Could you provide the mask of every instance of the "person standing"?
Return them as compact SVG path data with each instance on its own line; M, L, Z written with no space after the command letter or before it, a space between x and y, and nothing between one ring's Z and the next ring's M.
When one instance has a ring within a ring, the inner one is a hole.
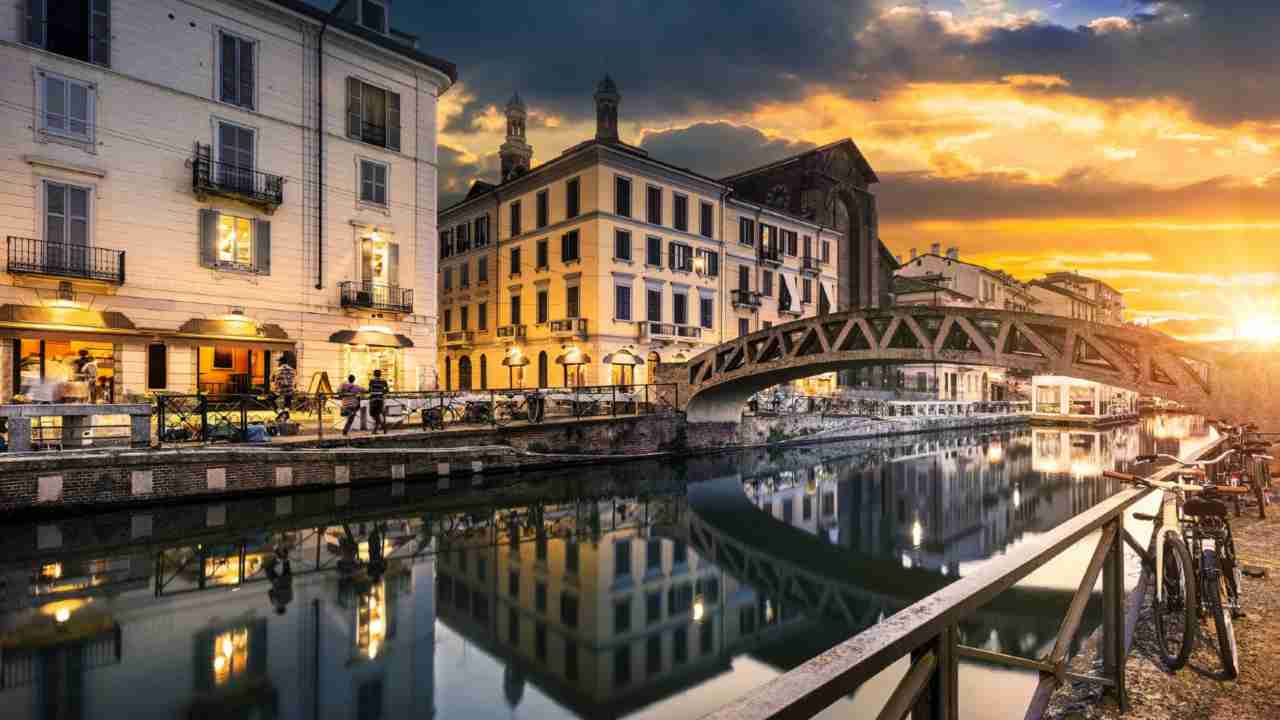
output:
M372 433L376 434L380 426L383 433L387 432L385 416L385 395L390 390L388 382L382 378L381 370L375 369L368 388L370 395L369 410L374 422Z
M291 353L285 352L282 357L271 379L272 390L280 404L277 413L277 422L282 422L289 419L293 402L296 374L293 366L296 361Z
M360 411L361 401L360 394L366 391L355 383L355 374L347 376L347 381L340 386L339 390L341 397L341 413L346 419L342 434L347 436L354 421Z

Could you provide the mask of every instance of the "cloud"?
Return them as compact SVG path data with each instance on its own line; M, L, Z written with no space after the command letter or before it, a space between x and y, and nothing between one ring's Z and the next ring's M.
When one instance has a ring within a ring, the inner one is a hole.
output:
M1055 75L1014 74L1004 76L1001 80L1005 83L1017 87L1034 87L1043 88L1066 87L1070 85L1069 81L1059 76Z
M1116 161L1136 158L1138 154L1137 150L1129 148L1123 148L1112 146L1105 146L1101 149L1104 155L1108 160Z
M496 153L480 156L475 156L446 145L440 144L437 151L438 161L438 200L440 208L445 208L459 201L464 197L474 181L478 179L496 183L499 174L500 162Z
M1128 18L1115 16L1097 18L1087 23L1085 27L1097 34L1104 34L1112 32L1120 32L1133 30L1135 26L1134 22Z
M803 152L817 146L813 143L768 136L756 128L722 122L697 123L685 128L645 132L638 145L655 157L712 177L723 177Z

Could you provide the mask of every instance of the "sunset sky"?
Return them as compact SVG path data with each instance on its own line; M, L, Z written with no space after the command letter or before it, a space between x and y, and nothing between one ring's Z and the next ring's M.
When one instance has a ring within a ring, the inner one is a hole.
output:
M878 173L882 239L898 255L936 242L959 247L962 258L1005 269L1024 280L1059 269L1079 269L1124 290L1132 319L1170 322L1164 327L1190 338L1225 325L1248 335L1280 335L1280 54L1273 50L1280 14L1277 0L1063 0L797 1L537 3L530 8L446 0L425 11L401 1L394 11L399 26L421 36L421 48L458 63L461 82L441 100L441 202L453 202L475 178L495 179L503 122L500 106L517 89L530 107L529 137L538 164L593 133L591 90L606 70L620 85L623 138L668 161L717 177L846 136L855 141Z

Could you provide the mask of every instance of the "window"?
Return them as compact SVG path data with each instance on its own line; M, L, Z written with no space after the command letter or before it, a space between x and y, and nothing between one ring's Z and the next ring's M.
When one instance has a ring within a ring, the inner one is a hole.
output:
M650 322L661 322L662 316L662 294L660 289L656 288L647 288L646 293L647 309L647 320Z
M546 613L547 605L547 588L545 582L541 581L535 581L535 610L540 613Z
M489 218L487 214L476 218L473 222L474 246L478 248L487 246L489 242Z
M110 43L110 17L109 0L27 0L26 7L26 41L54 53L109 67Z
M39 128L40 132L85 142L93 142L93 137L96 93L94 84L82 82L40 70L41 86L41 110Z
M521 251L520 247L512 247L509 254L510 260L510 275L519 275L521 272Z
M673 293L673 322L678 325L683 325L687 324L688 318L688 297L686 293L677 291Z
M692 608L693 592L692 585L688 582L684 582L670 587L668 591L668 612L674 615L687 612Z
M806 521L812 519L813 511L812 496L805 496L802 500L802 519ZM922 372L920 375L921 380L925 379ZM923 386L919 389L923 390Z
M707 330L713 328L714 309L714 302L712 297L700 297L700 325Z
M745 318L739 318L738 324L739 324L738 332L739 336L744 336L750 334L749 319Z
M147 365L147 390L162 390L167 389L167 346L161 343L148 344Z
M477 284L483 284L488 282L488 269L487 256L482 256L477 259L477 267L476 278Z
M487 330L487 302L482 302L477 305L476 322L477 331L478 330L482 331ZM484 359L482 355L482 361Z
M618 176L615 179L615 214L625 217L631 217L631 179Z
M650 591L646 596L646 624L652 625L660 621L662 612L662 594L660 590Z
M806 235L802 237L803 257L808 258L813 257L813 248L812 237Z
M452 267L448 268L444 268L441 273L443 289L447 291L452 290Z
M447 308L444 311L444 328L446 332L452 331L452 310Z
M762 296L773 297L773 272L768 270L763 270L761 277L761 292Z
M572 230L561 236L561 258L562 262L570 262L580 260L579 249L579 232L576 230Z
M540 324L548 322L548 290L542 289L537 291L536 296L536 317L535 322Z
M360 4L360 24L369 29L382 34L387 34L387 14L385 4L379 0L362 0Z
M234 216L211 210L201 210L201 264L207 267L224 268L266 274L270 274L270 222Z
M687 627L677 627L673 634L673 665L679 665L684 663L687 659L688 648Z
M806 304L812 302L812 280L808 278L804 278L802 281L802 285L801 302Z
M468 224L464 223L456 226L455 231L455 252L461 253L470 250L470 241L468 232L469 228Z
M662 224L662 199L663 195L661 187L651 186L647 186L646 191L646 220L650 223L660 225Z
M578 598L574 595L562 593L560 601L560 618L563 625L570 628L576 628L578 619Z
M615 232L615 241L614 258L617 260L629 261L632 259L631 250L631 235L628 231L617 229Z
M517 325L521 324L521 314L520 295L516 294L512 294L510 300L510 325Z
M661 568L661 540L657 538L650 538L646 544L646 575L659 572Z
M703 249L697 250L702 260L702 274L707 277L718 277L719 273L719 254L715 251Z
M661 252L661 238L649 235L646 239L646 265L658 268L662 267Z
M347 82L347 136L365 143L400 151L400 95L366 83L356 78L348 77Z
M615 580L629 579L631 577L630 544L629 540L623 540L615 543L614 547L615 551Z
M466 288L470 287L470 266L469 262L465 262L459 266L459 288Z
M681 243L673 242L669 244L669 266L671 270L688 271L693 271L693 254L691 246Z
M826 263L830 262L830 242L825 240L821 244L821 262Z
M797 255L797 233L794 231L786 230L782 230L783 243L786 254L793 257Z
M509 219L510 237L518 236L522 232L521 227L521 203L518 201L513 201L509 208L510 215Z
M58 250L46 250L47 254L51 252L58 253L59 260L73 261L79 256L82 263L85 251L77 249L89 246L90 226L90 189L81 187L45 181L45 243L60 243ZM46 264L54 258L46 257Z
M549 268L549 249L548 240L544 238L537 241L535 245L535 270L543 270Z
M673 222L674 226L677 230L684 231L688 231L688 197L683 195L673 195Z
M253 42L224 31L219 31L220 59L220 100L231 104L250 109L254 109L255 60Z
M578 318L580 313L579 302L579 286L574 285L566 287L566 318Z
M632 320L631 307L631 287L627 285L615 285L615 320L628 321Z
M614 632L619 635L629 632L631 628L631 605L630 598L626 597L616 602L614 609Z
M464 305L459 309L459 329L465 331L469 329L469 307Z
M759 232L762 250L767 250L770 255L777 256L780 251L778 240L778 228L762 223L759 226Z
M745 218L740 218L740 229L739 240L740 244L751 246L754 245L755 222L751 219Z
M714 223L714 209L712 204L707 202L700 202L700 226L699 231L701 235L711 239L714 235L713 227Z
M656 675L661 671L662 659L662 639L661 635L653 635L648 638L646 642L646 672L648 676L652 676Z
M577 217L580 212L580 180L577 178L571 178L566 183L566 218L572 218Z
M744 293L749 292L750 288L750 273L749 266L744 264L738 266L739 270L738 275L738 289Z
M547 190L541 190L536 195L536 228L542 228L549 224L549 195Z
M388 166L383 163L361 159L360 164L360 201L384 206L388 205L387 196L387 182Z
M250 171L254 168L254 137L255 133L252 129L226 122L218 122L218 159L220 163L218 180L219 184L236 185L246 183L252 185L253 179Z

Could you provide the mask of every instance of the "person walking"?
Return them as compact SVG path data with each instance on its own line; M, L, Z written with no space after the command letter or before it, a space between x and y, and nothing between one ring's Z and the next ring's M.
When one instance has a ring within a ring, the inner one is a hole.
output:
M289 419L294 397L296 378L295 366L296 361L292 353L284 352L271 378L271 388L278 402L277 423L285 422Z
M284 614L293 597L292 576L288 550L285 546L279 545L265 564L264 571L270 581L271 587L268 594L277 614Z
M360 412L361 402L360 394L366 390L355 383L355 374L347 376L347 381L340 386L339 391L341 398L341 415L346 418L342 432L344 436L348 435L354 421Z
M372 433L376 434L380 426L384 435L387 431L385 415L385 395L390 390L388 382L382 378L381 370L375 368L368 390L370 394L369 410L374 422Z

